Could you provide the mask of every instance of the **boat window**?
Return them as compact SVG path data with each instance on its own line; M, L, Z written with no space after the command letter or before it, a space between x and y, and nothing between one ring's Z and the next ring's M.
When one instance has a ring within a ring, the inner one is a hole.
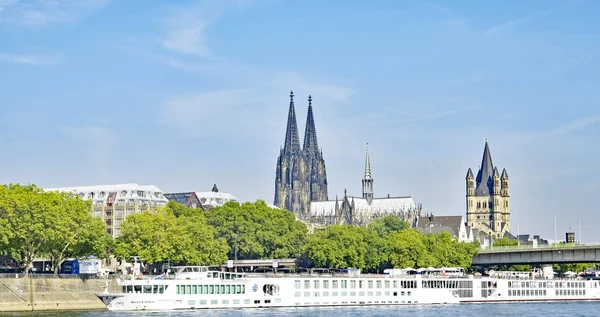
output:
M341 283L341 287L342 289L346 289L347 287L347 280L342 280Z
M195 272L200 272L200 268L198 267L194 267L193 270Z
M332 283L332 287L333 289L337 289L338 287L338 282L337 280L333 280Z
M192 294L198 294L197 287L197 285L192 285Z
M226 285L225 293L228 294L230 294L231 288L230 290L231 286L230 285Z
M225 294L225 285L220 285L220 294Z
M160 285L155 285L154 284L152 293L156 294L160 292L158 292L159 286Z
M209 292L209 290L208 285L203 285L203 294L208 294Z
M215 286L211 285L209 287L209 294L214 294L214 287Z
M134 288L134 293L140 293L142 292L142 288L141 285L135 285Z
M295 287L295 289L300 289L301 287L301 282L300 280L296 280L294 281Z
M323 287L324 289L328 289L329 287L329 282L328 280L324 280L323 283Z

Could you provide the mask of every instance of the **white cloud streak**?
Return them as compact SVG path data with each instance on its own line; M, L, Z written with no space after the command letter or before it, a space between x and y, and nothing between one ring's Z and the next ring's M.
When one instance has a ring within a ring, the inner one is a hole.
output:
M110 0L36 0L28 1L8 0L0 4L0 23L9 24L15 26L35 28L41 28L63 23L70 23L93 13L107 4Z
M538 139L551 137L558 136L574 132L596 124L600 123L600 115L595 115L583 118L573 121L567 123L553 130L547 132L540 135Z
M9 63L13 63L44 67L53 67L57 65L60 61L60 56L57 54L0 54L0 62Z

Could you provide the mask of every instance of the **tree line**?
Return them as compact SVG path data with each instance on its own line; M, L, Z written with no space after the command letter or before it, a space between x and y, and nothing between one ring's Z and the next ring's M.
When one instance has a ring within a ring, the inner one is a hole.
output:
M48 257L52 259L54 274L58 274L60 266L66 258L94 255L103 258L107 257L111 248L113 240L107 233L104 221L91 215L91 202L83 200L66 193L46 192L34 185L23 186L17 185L0 185L0 254L12 257L15 261L24 264L26 277L34 260L41 257Z
M229 259L266 259L299 258L301 266L336 268L356 267L368 271L380 271L387 268L424 267L470 267L472 257L478 250L478 244L458 242L448 233L423 235L396 216L379 218L365 227L336 225L313 229L312 235L305 224L297 220L290 211L270 207L263 201L241 203L231 202L207 211L189 208L174 202L157 211L147 211L128 216L121 224L121 236L113 240L107 233L104 221L91 215L91 202L70 193L46 192L36 186L4 185L0 187L0 252L30 268L34 259L44 257L52 258L55 275L64 260L92 255L103 258L113 255L124 260L136 255L147 264L169 261L175 264L200 265L220 265Z

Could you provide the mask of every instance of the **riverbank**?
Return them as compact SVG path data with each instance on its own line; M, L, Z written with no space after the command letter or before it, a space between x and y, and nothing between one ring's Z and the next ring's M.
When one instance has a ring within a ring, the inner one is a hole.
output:
M38 278L4 278L0 280L0 312L33 311L80 310L106 310L105 306L94 294L104 291L108 282L109 291L117 291L118 286L114 280L94 279L90 279L84 280L80 279Z

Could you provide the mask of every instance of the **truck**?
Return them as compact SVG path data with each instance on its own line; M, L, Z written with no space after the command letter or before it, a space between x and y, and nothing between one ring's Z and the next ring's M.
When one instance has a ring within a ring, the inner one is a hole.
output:
M91 275L104 276L108 274L108 270L101 267L101 260L95 259L91 260L72 260L63 262L60 272L63 274L82 274Z

